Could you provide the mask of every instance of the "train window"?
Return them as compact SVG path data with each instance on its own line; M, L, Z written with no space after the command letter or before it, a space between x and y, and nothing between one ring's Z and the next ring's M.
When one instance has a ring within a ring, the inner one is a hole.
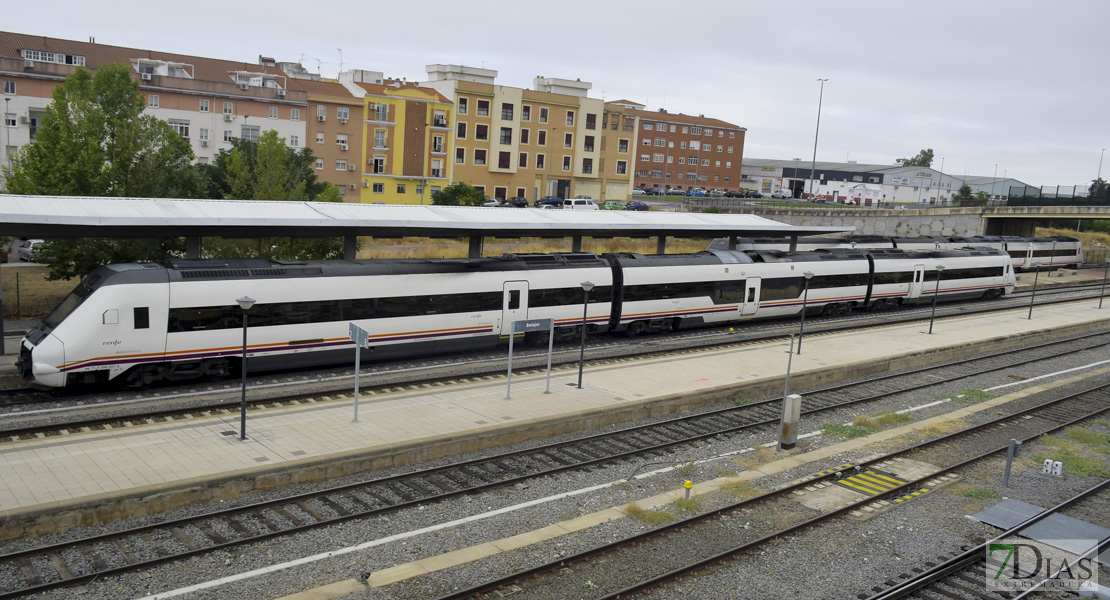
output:
M118 309L106 309L102 314L102 324L118 324L119 317L118 316Z
M520 308L521 299L521 295L519 290L510 290L509 293L507 310L516 310Z
M149 328L149 307L135 307L133 312L134 314L134 329L145 329Z
M722 281L717 283L716 296L713 303L717 304L738 303L743 302L746 285L745 279L735 281Z
M791 299L800 297L803 293L804 279L801 277L792 277L788 278L763 279L761 286L762 288L761 292L763 300L772 300ZM816 287L811 284L811 287Z
M756 296L756 288L753 287L748 289L748 294L746 302L750 303L755 302Z

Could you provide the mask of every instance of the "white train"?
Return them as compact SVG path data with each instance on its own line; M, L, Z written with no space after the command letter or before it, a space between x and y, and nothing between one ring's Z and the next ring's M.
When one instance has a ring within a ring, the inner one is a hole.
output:
M1062 236L1036 238L1011 236L976 236L972 237L950 236L934 236L913 238L873 236L848 236L836 238L810 237L799 239L796 246L796 251L843 248L871 249L876 248L895 248L908 250L955 249L970 247L988 247L1004 250L1011 256L1013 268L1019 271L1035 269L1034 264L1039 263L1042 269L1061 268L1077 268L1084 260L1081 242L1074 238ZM736 250L775 249L785 251L789 250L789 241L781 238L738 238ZM728 241L724 238L717 238L710 245L710 249L728 249Z
M572 337L582 330L584 281L595 283L586 311L589 332L620 332L628 335L799 314L802 307L806 273L811 273L807 311L830 313L930 301L938 289L937 264L945 266L939 284L940 298L996 297L1012 291L1015 280L1007 253L993 248L961 250L828 250L792 253L770 250L740 251L714 250L687 255L593 254L530 254L477 259L274 262L256 259L174 260L159 264L121 264L102 267L90 275L23 339L18 365L25 378L44 388L104 382L141 386L156 381L226 376L240 368L243 321L235 299L247 295L258 301L249 311L248 357L251 372L345 363L353 359L347 326L353 322L370 332L372 359L422 355L493 346L506 341L516 320L553 318L560 336Z

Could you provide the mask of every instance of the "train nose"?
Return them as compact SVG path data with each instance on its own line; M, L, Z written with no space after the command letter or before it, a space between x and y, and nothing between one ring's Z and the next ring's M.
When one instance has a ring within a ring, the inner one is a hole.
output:
M52 334L47 336L37 346L31 346L25 339L24 348L21 352L21 368L24 373L24 378L34 380L37 385L55 388L65 386L65 373L61 370L64 363L64 343ZM30 354L30 360L23 359L24 350Z

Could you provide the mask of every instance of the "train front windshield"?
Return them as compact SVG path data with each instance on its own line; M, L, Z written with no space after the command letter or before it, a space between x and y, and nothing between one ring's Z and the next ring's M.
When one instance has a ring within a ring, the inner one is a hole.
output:
M91 290L82 282L59 303L27 336L28 341L36 345L43 339L69 315L91 294Z

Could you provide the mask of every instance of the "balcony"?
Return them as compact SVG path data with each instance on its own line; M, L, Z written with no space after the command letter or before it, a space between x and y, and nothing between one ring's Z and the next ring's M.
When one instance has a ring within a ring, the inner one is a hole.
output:
M444 128L448 127L448 123L446 118L437 118L433 119L432 126L435 127L439 127Z

